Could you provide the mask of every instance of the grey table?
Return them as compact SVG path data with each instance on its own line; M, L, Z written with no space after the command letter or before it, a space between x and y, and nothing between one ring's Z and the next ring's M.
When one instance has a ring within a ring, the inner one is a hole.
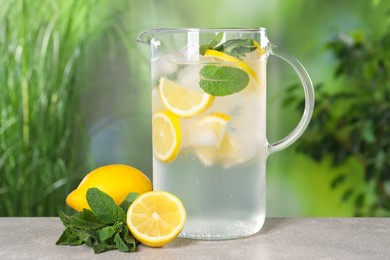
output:
M58 218L0 218L0 259L133 259L210 259L214 260L221 259L390 259L390 218L271 218L267 219L263 228L258 234L247 238L223 241L199 241L179 238L162 248L150 248L140 245L135 253L124 253L117 251L109 251L101 254L95 255L92 250L84 245L75 247L65 246L56 246L55 243L63 230L62 224Z

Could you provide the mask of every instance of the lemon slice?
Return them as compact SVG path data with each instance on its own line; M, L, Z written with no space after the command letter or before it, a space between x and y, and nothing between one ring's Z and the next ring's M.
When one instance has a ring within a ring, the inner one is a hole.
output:
M143 194L136 199L130 206L127 212L127 224L131 232L137 240L139 240L142 244L153 247L160 247L170 242L178 236L184 226L186 218L186 211L181 201L176 196L164 191L151 191Z
M206 135L211 135L212 137L210 142L196 147L195 151L198 157L203 164L207 166L211 166L217 161L220 154L220 147L225 135L227 124L231 118L229 115L222 113L213 113L208 115L197 122L201 129L199 131L200 135L202 132Z
M237 66L238 67L245 71L248 74L257 81L258 81L258 78L256 73L249 65L242 61L234 57L222 52L214 50L206 50L206 53L205 51L204 56L206 56L218 58L224 61L235 63Z
M215 137L215 142L209 145L219 147L220 144L224 136L226 128L227 122L232 118L228 115L223 113L216 112L208 115L205 117L199 120L197 123L204 131L208 131L212 133Z
M261 55L266 53L266 52L265 48L262 48L257 41L253 40L253 43L256 48L256 49Z
M155 155L160 161L167 162L173 161L176 157L179 151L181 142L181 131L179 119L174 115L169 112L158 112L153 115L152 119L153 131L152 133L153 149Z
M210 95L206 93L200 89L198 90L188 89L166 78L162 77L159 82L160 97L164 105L169 111L178 116L183 117L192 117L197 115L203 112L209 108L213 104L215 97Z
M230 168L237 165L242 164L251 160L256 157L256 151L255 140L244 140L237 135L237 133L226 133L223 140L222 140L219 152L220 154L219 163L226 169Z

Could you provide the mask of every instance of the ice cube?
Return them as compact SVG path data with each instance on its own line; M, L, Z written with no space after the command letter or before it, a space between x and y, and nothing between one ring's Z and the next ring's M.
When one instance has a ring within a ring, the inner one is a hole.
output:
M226 134L224 140L222 141L220 158L223 168L229 168L236 165L244 163L253 159L256 157L257 147L257 143L248 136L244 137L245 132L241 135L237 135L236 133L229 133L231 134Z
M165 109L165 108L160 97L159 89L157 87L153 87L152 90L152 112L154 113Z
M172 74L177 71L178 66L174 63L168 61L164 58L156 58L152 60L152 74L154 79L157 79L162 76L167 76Z
M201 146L208 147L219 147L220 141L217 135L212 129L203 127L200 126L191 120L192 124L187 118L187 120L183 119L181 124L182 128L182 147L197 147Z
M201 64L195 64L193 65L188 65L182 68L178 73L178 83L190 89L199 89L200 75L199 73L202 66Z

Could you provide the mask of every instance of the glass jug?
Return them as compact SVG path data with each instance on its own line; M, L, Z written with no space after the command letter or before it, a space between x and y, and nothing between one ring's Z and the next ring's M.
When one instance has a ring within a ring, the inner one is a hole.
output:
M266 186L265 182L266 160L271 153L282 150L297 140L305 130L311 118L314 105L314 93L311 81L304 67L292 56L269 42L264 28L252 29L153 29L142 34L137 41L150 45L151 52L152 84L153 190L165 190L177 196L183 203L187 212L187 220L180 236L189 238L214 240L244 237L258 232L264 223L266 214L265 204ZM304 113L296 128L285 138L273 144L267 143L266 132L266 63L270 55L276 56L289 63L300 77L306 98Z

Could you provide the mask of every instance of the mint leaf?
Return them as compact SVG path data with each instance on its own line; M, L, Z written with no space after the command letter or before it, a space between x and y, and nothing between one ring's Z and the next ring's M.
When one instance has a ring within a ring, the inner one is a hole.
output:
M224 35L224 34L222 31L215 36L209 44L204 44L199 47L199 52L202 56L204 54L207 49L214 49L221 41Z
M90 210L84 209L82 211L75 214L71 216L67 216L64 212L59 212L59 216L61 220L65 227L72 227L82 229L98 229L104 226L99 220Z
M73 233L75 235L80 239L88 246L92 246L94 241L94 239L91 235L87 230L83 230L75 228L70 228L70 229Z
M128 194L125 199L120 206L126 213L128 209L132 202L138 197L139 197L139 193L136 192L132 192Z
M202 56L208 49L212 50L216 50L228 54L237 58L242 59L245 55L247 53L253 52L257 48L254 43L254 40L250 38L245 38L231 39L221 43L222 39L223 39L224 33L220 32L214 37L210 43L201 45L199 48L199 52Z
M112 224L118 221L125 222L126 218L126 215L123 209L115 204L114 200L110 196L96 188L89 188L86 195L88 203L92 211L101 222L105 224Z
M129 247L121 236L119 232L115 234L114 240L116 247L119 251L127 252L130 251L130 247Z
M99 238L99 242L102 243L103 243L112 237L113 237L116 232L116 231L113 226L107 226L97 231Z
M94 253L96 254L104 252L109 250L116 249L116 245L114 244L95 244L93 247Z
M202 89L207 93L214 96L224 96L232 94L238 92L242 90L247 86L249 81L249 77L246 72L238 68L224 66L206 65L200 71L200 75L201 79L199 84Z
M129 229L126 227L123 232L124 233L123 236L124 240L128 246L130 251L130 252L134 252L136 249L137 244L138 242L131 233Z
M74 246L83 244L84 242L80 237L73 232L72 228L69 228L69 227L65 229L59 239L57 240L56 245L69 245Z
M254 43L253 39L248 38L244 38L242 39L232 39L227 41L215 48L214 49L230 55L240 59L247 53L249 53L253 51L257 48L254 44Z

